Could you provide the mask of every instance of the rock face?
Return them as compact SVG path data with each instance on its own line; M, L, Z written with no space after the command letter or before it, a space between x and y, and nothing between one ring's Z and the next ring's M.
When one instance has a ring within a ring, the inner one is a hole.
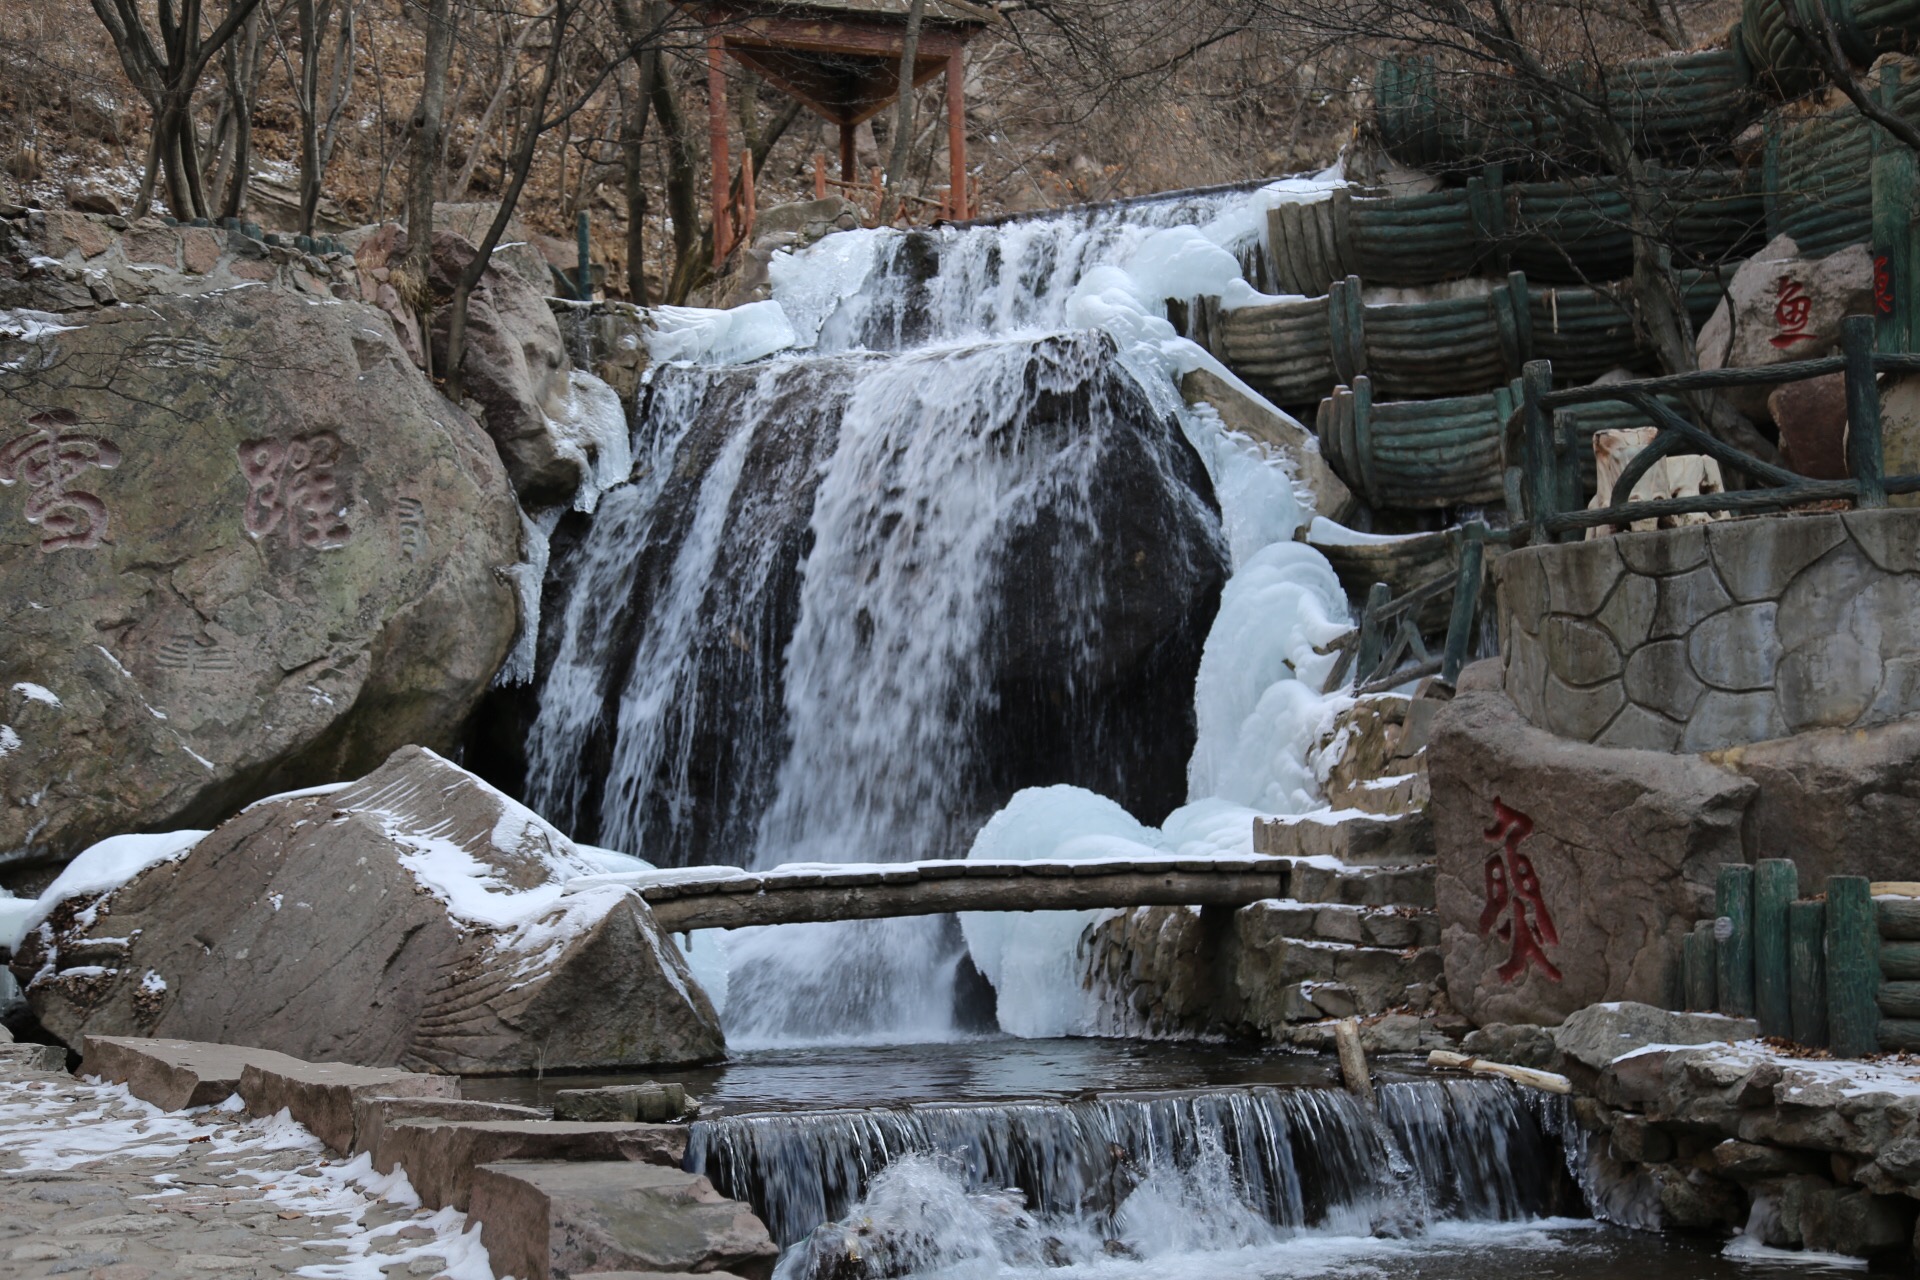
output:
M28 936L13 964L43 1025L72 1044L85 1034L134 1035L251 1044L304 1058L442 1072L493 1073L703 1061L720 1057L725 1047L714 1010L637 896L616 885L564 887L564 880L593 871L563 836L506 797L428 751L406 747L375 772L341 790L263 802L226 822L177 860L159 864L102 898L70 900Z
M124 236L71 212L33 216L32 237L1 257L0 340L0 592L9 612L0 671L0 863L60 860L113 832L204 824L254 796L367 771L405 742L449 748L512 643L518 608L498 572L520 559L520 523L503 469L485 435L412 368L380 311L334 297L328 263L223 232L140 222Z
M1664 1005L1680 937L1696 918L1709 913L1712 884L1720 863L1745 861L1740 826L1756 785L1697 757L1592 747L1529 726L1501 692L1462 692L1437 715L1428 757L1438 864L1436 887L1448 992L1455 1007L1476 1021L1554 1023L1591 1002L1624 999Z
M707 289L713 307L731 308L771 297L770 264L777 252L800 250L836 231L852 230L862 226L859 207L837 195L821 199L777 205L757 213L752 244L739 251L726 275Z
M1560 1052L1597 1072L1618 1058L1651 1045L1692 1045L1736 1042L1758 1036L1758 1025L1753 1020L1708 1014L1674 1012L1630 1001L1593 1005L1572 1014L1554 1033L1554 1043Z
M1851 246L1825 258L1811 261L1800 257L1798 246L1787 236L1779 236L1739 268L1728 285L1728 293L1702 329L1697 343L1700 369L1763 367L1822 356L1837 349L1843 316L1873 313L1873 265L1865 245ZM1769 387L1729 389L1727 398L1743 412L1755 418L1766 414Z
M478 404L483 425L498 447L517 493L529 508L567 502L591 472L591 459L553 425L566 417L570 364L566 348L545 297L544 282L531 282L503 262L491 262L470 297L461 368L465 394ZM451 231L438 231L433 237L432 276L434 289L448 295L477 250L472 243ZM433 336L436 368L443 367L446 345L447 308L436 314Z
M1920 637L1908 623L1920 606L1920 514L1893 509L1756 518L1518 550L1497 565L1506 691L1528 721L1563 737L1609 746L1666 751L1709 751L1819 729L1869 727L1920 712Z

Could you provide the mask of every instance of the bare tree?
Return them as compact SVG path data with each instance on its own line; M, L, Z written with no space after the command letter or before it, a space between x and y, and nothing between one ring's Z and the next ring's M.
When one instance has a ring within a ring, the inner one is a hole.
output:
M899 77L899 89L889 157L877 220L883 226L890 224L898 214L901 202L900 190L905 181L915 133L915 96L914 85L920 32L925 9L925 0L911 0L904 31Z
M1920 153L1920 129L1911 121L1884 106L1867 87L1842 48L1840 35L1826 5L1809 6L1804 12L1800 5L1786 4L1781 7L1781 14L1795 39L1811 56L1815 64L1867 119L1883 128L1905 147Z
M299 228L302 234L312 235L326 170L337 139L338 126L352 89L355 59L354 0L294 0L300 48L299 70L292 74L301 135ZM332 55L325 62L327 87L323 96L321 89L323 51L330 26L334 32Z
M403 299L423 316L430 316L432 307L431 270L433 207L437 193L448 80L454 39L453 0L427 0L425 58L420 97L409 126L411 161L407 190L407 250L396 286ZM432 374L430 344L427 349L428 374Z
M200 146L193 114L193 97L210 61L226 46L252 14L260 0L229 0L225 17L208 31L202 0L152 0L156 31L149 32L140 0L91 0L92 6L112 40L128 79L149 105L152 115L150 138L134 215L143 216L151 207L157 175L164 173L169 207L179 217L211 217L200 166Z

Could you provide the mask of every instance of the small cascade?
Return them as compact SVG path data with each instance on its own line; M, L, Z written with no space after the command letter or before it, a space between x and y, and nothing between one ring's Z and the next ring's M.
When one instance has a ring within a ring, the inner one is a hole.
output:
M1324 1229L1350 1235L1406 1234L1445 1220L1508 1221L1580 1211L1580 1195L1568 1176L1561 1135L1571 1127L1561 1101L1498 1081L1393 1082L1380 1088L1377 1114L1341 1090L1255 1088L1047 1103L917 1106L896 1109L739 1116L695 1124L686 1167L706 1174L723 1194L752 1203L783 1247L854 1211L881 1172L906 1156L936 1157L964 1192L974 1194L1018 1188L1028 1212L1063 1239L1079 1235L1123 1242L1149 1218L1166 1222L1199 1213L1233 1235Z

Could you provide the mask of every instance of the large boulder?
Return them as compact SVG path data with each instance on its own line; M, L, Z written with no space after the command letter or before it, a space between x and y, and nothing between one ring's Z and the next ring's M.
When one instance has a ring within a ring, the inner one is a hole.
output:
M1502 691L1462 691L1435 719L1428 763L1438 861L1436 888L1448 991L1454 1006L1477 1022L1556 1024L1577 1009L1607 999L1667 1005L1680 938L1709 908L1718 865L1746 861L1740 827L1756 784L1696 756L1596 747L1529 726Z
M1864 245L1854 245L1816 261L1803 258L1795 241L1784 235L1774 239L1735 272L1720 303L1701 330L1697 344L1700 369L1764 367L1831 354L1839 345L1841 319L1850 314L1873 314L1874 265ZM1770 386L1727 389L1727 400L1751 418L1765 417Z
M49 915L29 928L12 965L44 1027L72 1045L86 1035L132 1035L253 1045L306 1059L468 1074L623 1067L714 1060L725 1052L715 1010L639 897L623 885L577 880L597 870L565 837L527 810L430 751L409 746L368 776L341 789L272 799L247 809L175 857L150 866L116 890L48 900Z
M381 312L335 295L321 261L223 232L140 223L122 237L73 213L35 223L37 241L0 254L0 595L9 610L0 677L0 864L59 861L115 831L201 825L262 794L366 772L405 742L449 748L513 642L516 600L499 573L521 559L520 519L498 457L484 434L412 367Z

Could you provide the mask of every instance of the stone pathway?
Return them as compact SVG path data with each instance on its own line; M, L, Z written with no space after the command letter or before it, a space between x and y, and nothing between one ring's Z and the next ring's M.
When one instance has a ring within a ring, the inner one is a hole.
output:
M131 1097L123 1086L102 1086L0 1060L0 1278L68 1276L90 1280L168 1280L185 1277L243 1280L299 1275L329 1280L372 1280L441 1277L445 1280L494 1280L476 1228L469 1233L464 1213L421 1209L404 1175L381 1177L363 1154L350 1162L331 1157L314 1136L285 1115L248 1120L234 1099L222 1106L169 1114Z

